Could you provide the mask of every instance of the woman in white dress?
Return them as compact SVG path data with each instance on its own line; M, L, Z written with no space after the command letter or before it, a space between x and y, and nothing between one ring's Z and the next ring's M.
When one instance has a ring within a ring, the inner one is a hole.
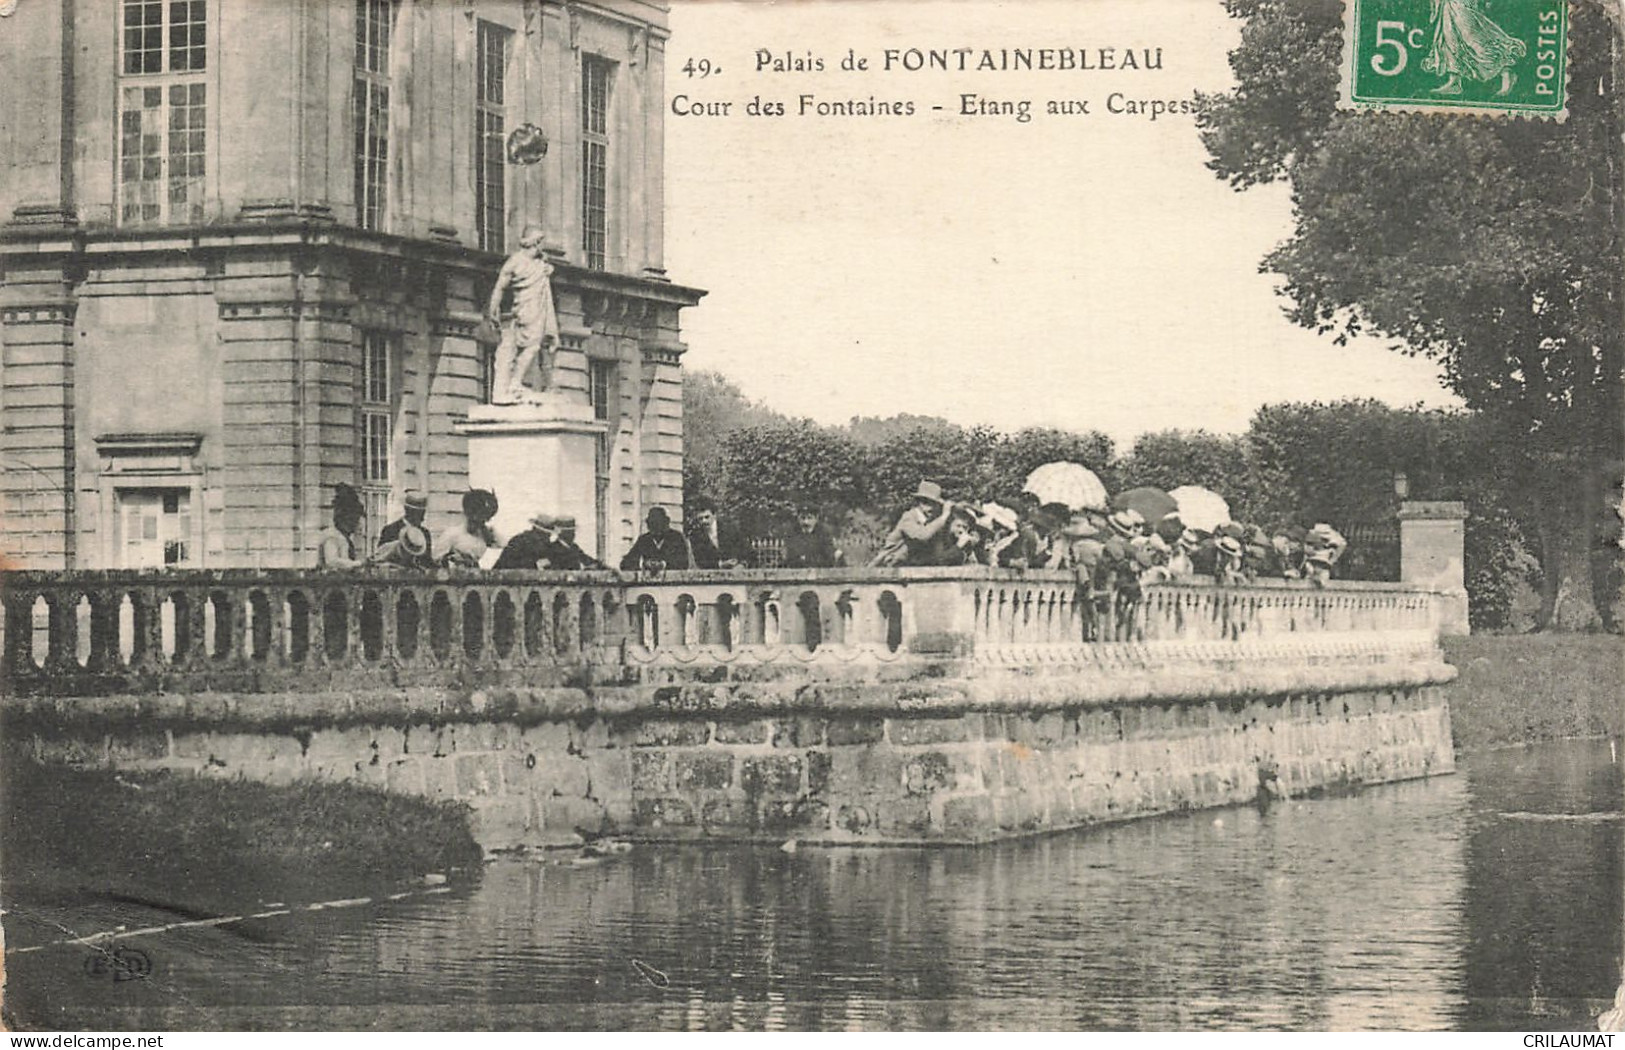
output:
M493 492L481 489L471 489L462 498L463 522L448 529L437 538L434 549L438 552L438 560L443 566L462 568L479 568L483 557L491 549L501 549L506 543L492 530L489 523L498 510L498 502Z

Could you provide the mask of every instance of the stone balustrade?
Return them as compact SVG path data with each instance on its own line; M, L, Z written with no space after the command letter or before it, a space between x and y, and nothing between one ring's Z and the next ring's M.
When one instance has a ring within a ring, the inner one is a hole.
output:
M1358 583L1160 584L1130 605L1080 592L1068 573L947 569L690 572L661 575L268 571L3 573L4 746L47 760L283 781L315 776L468 804L478 839L489 848L565 845L608 831L652 842L694 838L884 844L980 841L1253 799L1268 782L1286 794L1429 775L1452 769L1448 707L1440 687L1455 675L1439 651L1437 594L1403 585Z
M1095 663L1128 646L1152 661L1158 649L1209 642L1236 646L1358 638L1430 639L1437 627L1434 595L1402 585L1336 582L1323 587L1272 580L1233 588L1204 583L1160 583L1130 606L1081 594L1067 573L945 568L940 569L689 572L650 578L609 574L256 571L9 573L0 576L5 613L4 676L16 695L94 696L112 693L289 692L382 686L588 685L650 670L773 664L830 668L952 660L1006 665L1061 660Z

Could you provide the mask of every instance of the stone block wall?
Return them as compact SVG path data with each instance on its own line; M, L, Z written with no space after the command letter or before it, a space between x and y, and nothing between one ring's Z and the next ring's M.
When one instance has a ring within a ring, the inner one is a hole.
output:
M1158 814L1253 801L1265 784L1291 795L1447 773L1453 769L1448 709L1438 685L1229 699L1099 703L990 710L744 712L736 717L654 712L523 723L514 720L231 730L182 723L157 731L132 720L95 735L79 732L24 735L40 758L286 782L299 777L351 781L380 789L466 803L473 812L476 836L487 849L569 845L602 833L643 841L715 840L880 845L974 843Z

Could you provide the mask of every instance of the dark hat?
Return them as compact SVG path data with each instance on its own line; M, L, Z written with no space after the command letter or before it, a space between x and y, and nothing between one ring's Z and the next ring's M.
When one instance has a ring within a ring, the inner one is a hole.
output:
M365 507L358 491L355 487L345 483L339 483L334 486L334 494L332 504L332 510L352 510L357 513L365 515Z
M695 514L709 511L714 513L717 509L715 501L709 497L699 496L688 502L688 506L691 512Z
M1306 539L1307 531L1302 527L1297 525L1293 525L1284 530L1284 534L1287 539L1294 542L1301 543Z
M412 490L404 494L403 505L407 510L426 510L428 505L427 497L422 491Z
M662 525L667 525L670 521L669 515L665 509L657 506L649 510L646 516L646 521L652 525L658 521Z
M492 491L481 489L471 489L463 495L461 503L464 513L470 517L488 522L498 512L498 499Z
M1233 522L1226 522L1218 527L1216 531L1217 535L1228 537L1238 540L1245 538L1245 532L1242 526Z

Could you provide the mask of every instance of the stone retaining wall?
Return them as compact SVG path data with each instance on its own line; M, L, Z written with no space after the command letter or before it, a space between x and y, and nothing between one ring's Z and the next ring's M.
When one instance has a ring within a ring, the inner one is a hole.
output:
M611 833L644 841L711 839L875 844L972 843L1168 812L1249 802L1272 775L1290 795L1450 772L1453 767L1448 710L1439 687L1428 686L1228 699L1123 702L1006 710L768 714L746 711L742 717L657 712L534 722L478 721L233 731L184 725L156 730L131 722L102 733L83 725L6 735L43 758L135 768L165 767L275 782L308 777L352 781L396 792L466 802L474 812L476 835L486 849L572 844L581 833Z

